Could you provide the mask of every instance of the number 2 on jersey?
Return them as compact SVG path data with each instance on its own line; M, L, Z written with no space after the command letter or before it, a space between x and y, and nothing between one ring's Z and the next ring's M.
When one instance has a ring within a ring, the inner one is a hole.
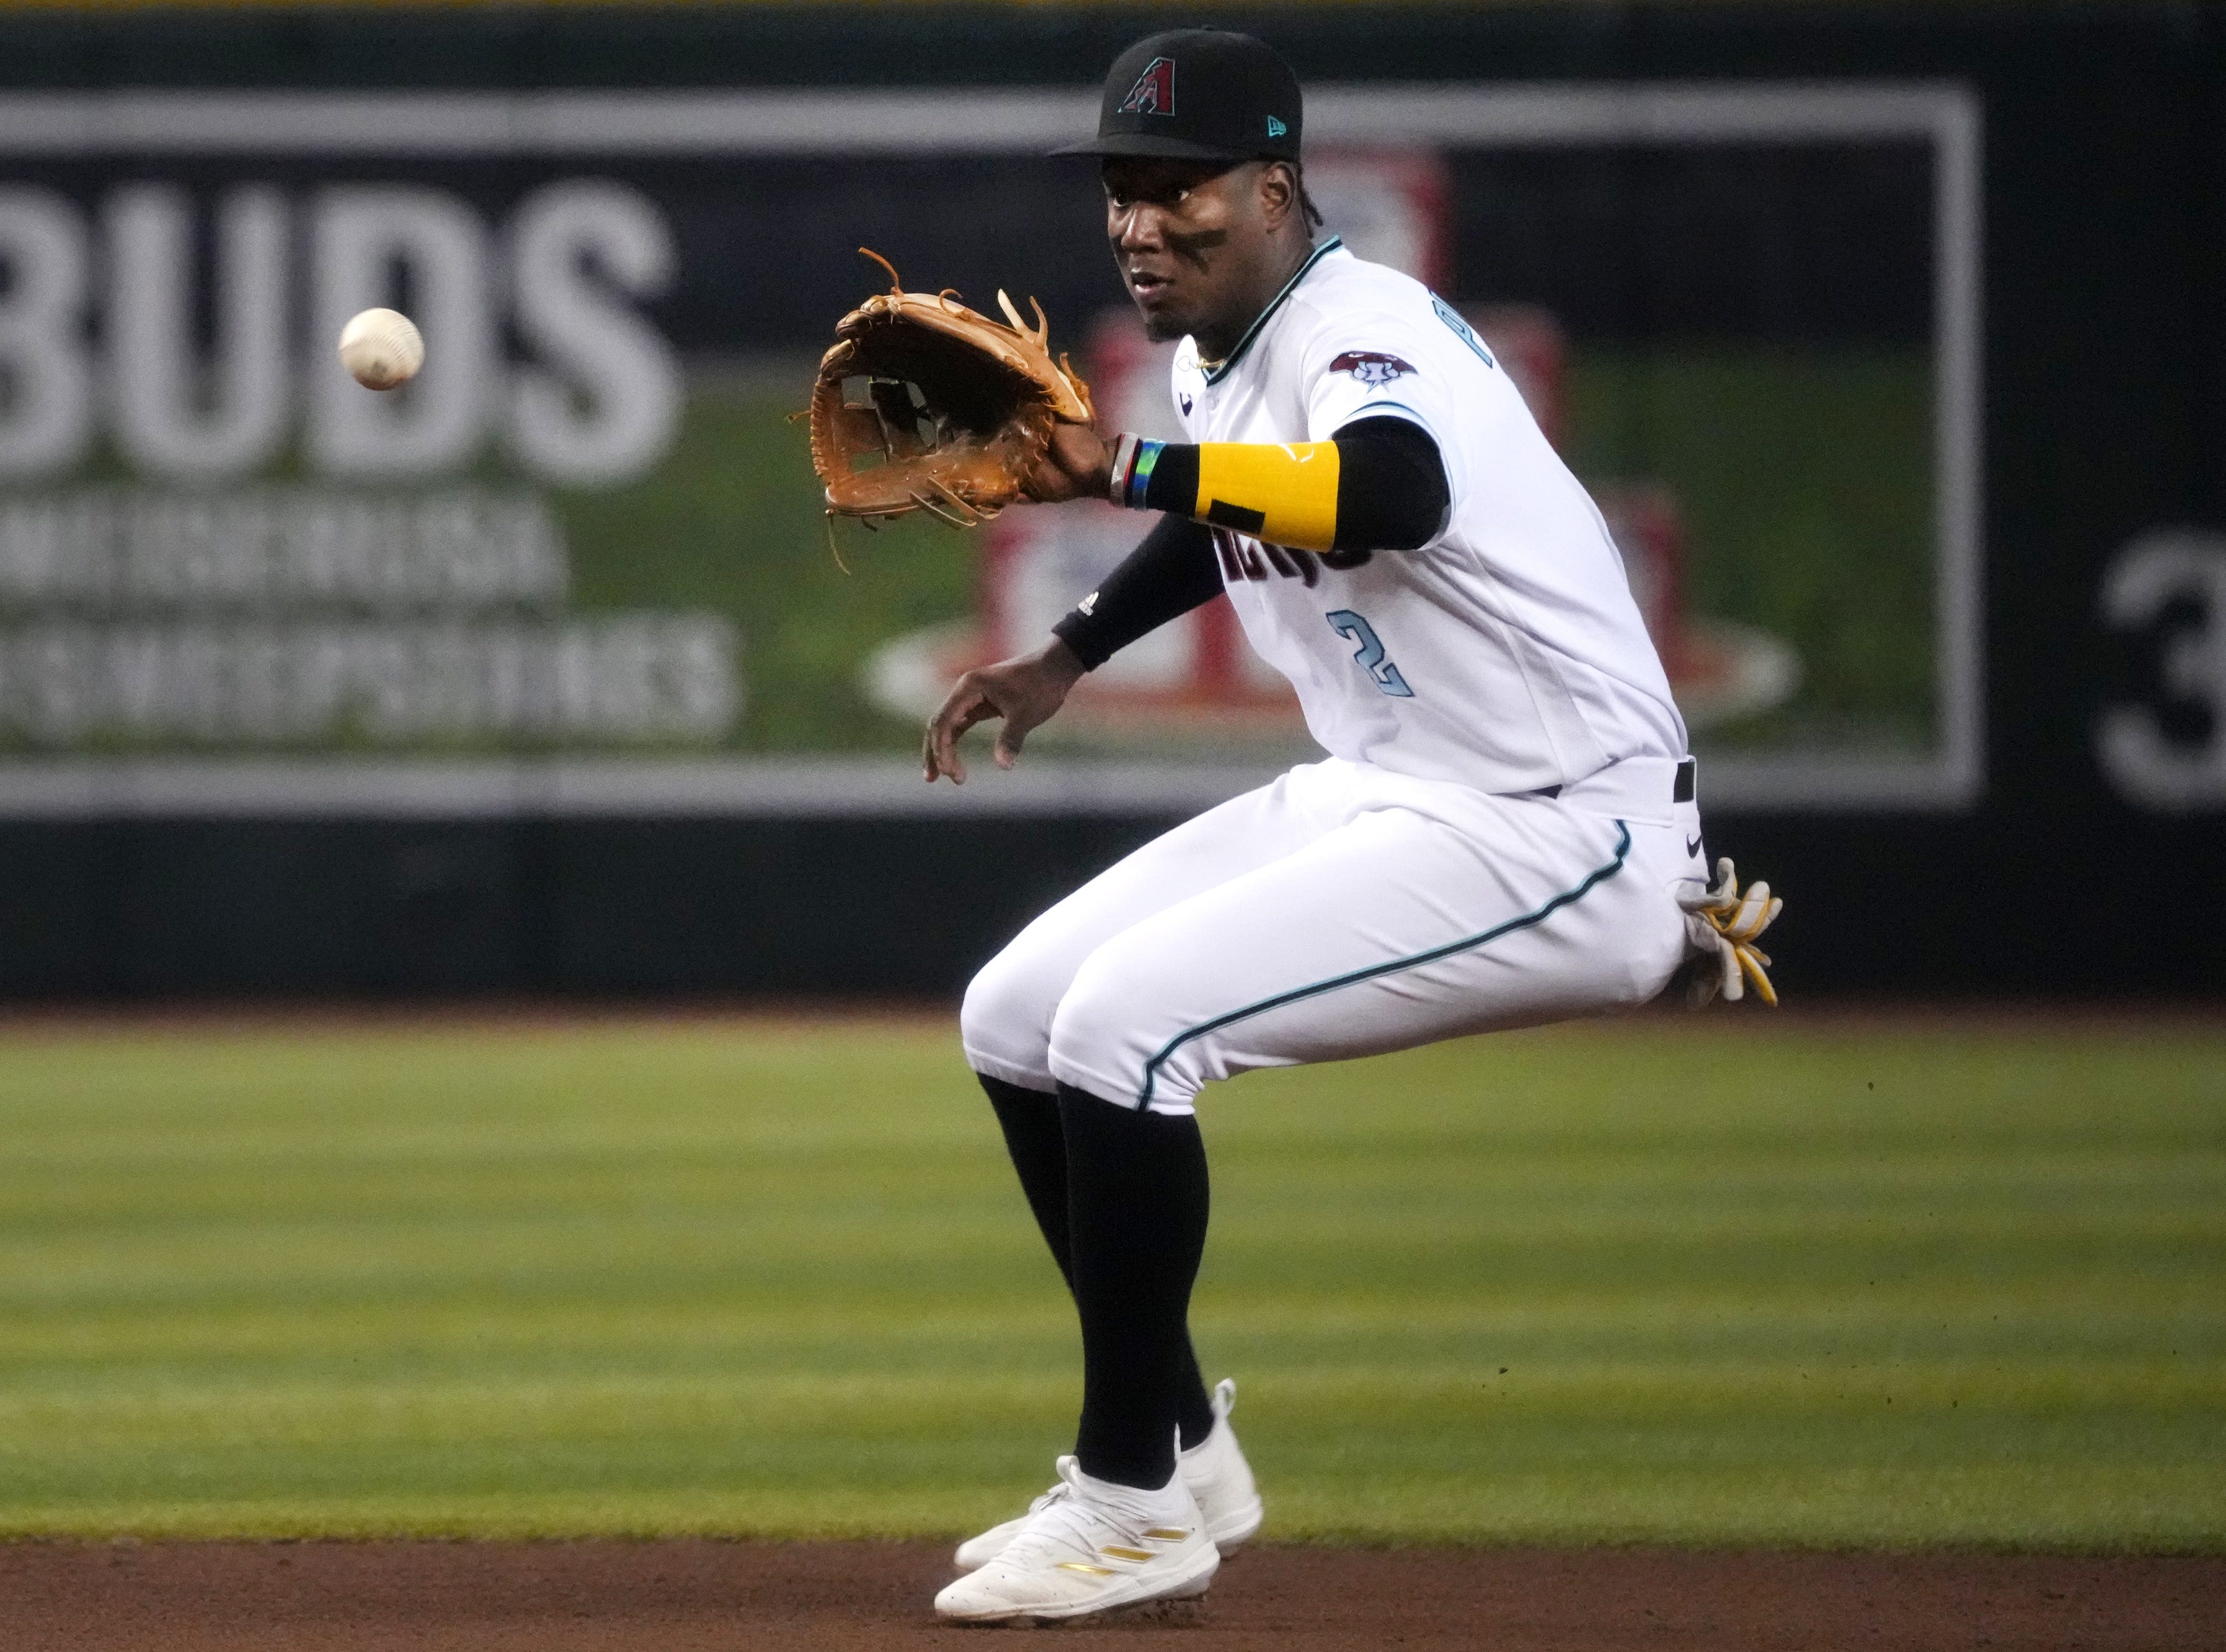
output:
M1384 695L1396 697L1413 697L1413 692L1396 666L1387 659L1385 647L1364 617L1349 609L1328 612L1325 617L1335 632L1359 645L1352 657Z

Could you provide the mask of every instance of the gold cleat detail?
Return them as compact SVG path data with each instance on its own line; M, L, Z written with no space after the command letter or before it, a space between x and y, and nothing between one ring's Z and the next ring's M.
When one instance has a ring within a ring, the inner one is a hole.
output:
M1058 1568L1095 1576L1116 1576L1115 1569L1078 1561L1058 1562Z
M1098 1553L1116 1558L1139 1562L1148 1561L1154 1558L1150 1552L1118 1546L1103 1546Z
M1168 1541L1180 1541L1188 1538L1188 1530L1172 1528L1150 1528L1142 1534L1148 1539Z

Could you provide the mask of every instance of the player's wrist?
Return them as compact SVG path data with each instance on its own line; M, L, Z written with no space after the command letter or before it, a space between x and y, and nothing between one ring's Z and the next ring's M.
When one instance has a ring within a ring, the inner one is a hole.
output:
M1039 651L1038 659L1048 668L1071 671L1075 681L1103 663L1115 651L1117 642L1110 645L1103 624L1078 608L1072 610L1053 626L1052 639Z
M1122 432L1112 445L1105 495L1117 507L1136 510L1146 509L1150 481L1167 442Z
M1037 658L1040 664L1054 674L1064 678L1069 685L1078 681L1091 669L1073 645L1065 638L1056 632L1038 652Z

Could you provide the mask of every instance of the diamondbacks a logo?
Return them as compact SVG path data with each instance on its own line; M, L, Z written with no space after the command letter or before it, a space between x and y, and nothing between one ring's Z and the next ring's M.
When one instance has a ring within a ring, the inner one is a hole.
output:
M1390 383L1402 376L1417 372L1413 365L1396 355L1369 351L1348 351L1339 355L1331 364L1330 372L1348 373L1364 384L1374 386Z
M1137 79L1116 112L1124 114L1174 115L1173 91L1173 65L1172 60L1162 56L1154 58Z

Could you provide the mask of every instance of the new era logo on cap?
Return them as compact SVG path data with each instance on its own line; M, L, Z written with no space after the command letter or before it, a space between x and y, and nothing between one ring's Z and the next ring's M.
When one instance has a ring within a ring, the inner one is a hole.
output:
M1171 117L1175 113L1173 93L1173 61L1166 56L1154 57L1137 79L1116 111L1126 114L1154 114Z
M1280 118L1271 116L1267 118L1266 124L1267 133L1270 138L1279 138L1284 137L1288 131L1287 124Z

